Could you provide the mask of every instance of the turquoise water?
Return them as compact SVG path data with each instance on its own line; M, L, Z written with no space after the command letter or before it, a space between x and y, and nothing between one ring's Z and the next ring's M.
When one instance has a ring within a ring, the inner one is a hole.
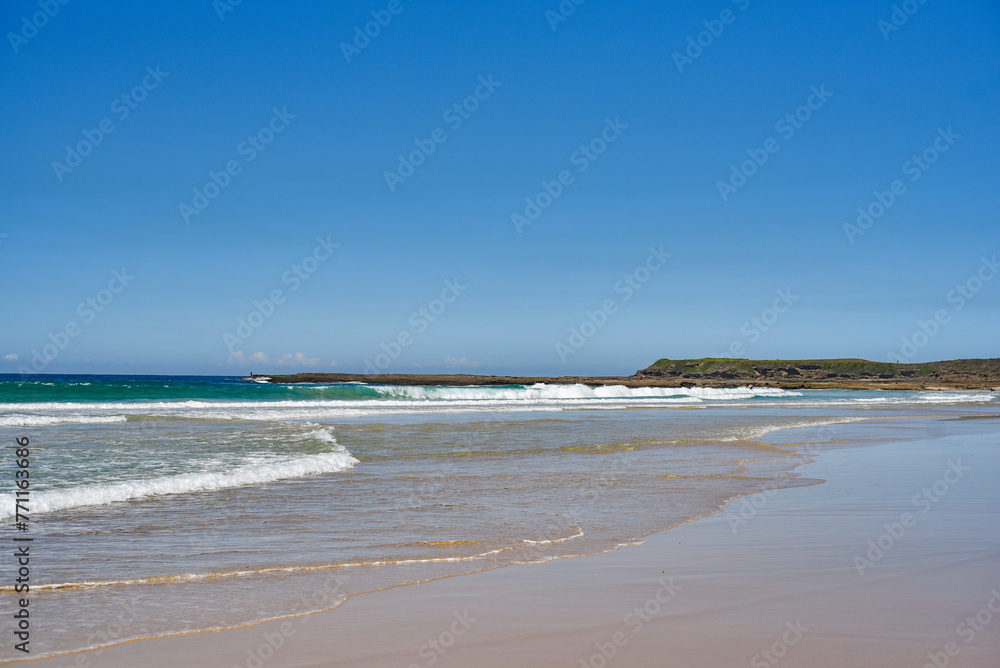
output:
M277 385L243 382L234 377L160 376L79 376L47 375L43 377L0 374L0 403L55 402L137 402L146 401L211 400L280 401L293 397L305 399L365 399L378 397L378 393L367 386L357 385L316 386L310 385Z
M994 392L783 391L765 388L702 389L644 389L547 386L479 388L336 385L283 386L241 382L235 378L123 376L0 376L0 439L31 438L32 532L39 555L32 565L33 641L39 654L63 652L136 638L237 625L336 606L351 594L499 566L617 549L650 533L718 510L730 499L765 489L815 483L795 477L794 467L807 459L792 446L772 447L761 441L770 433L792 428L798 445L832 442L846 423L910 415L951 415L995 410ZM11 472L0 513L10 535L13 506ZM11 597L9 582L0 582L0 596ZM110 628L107 619L125 619Z

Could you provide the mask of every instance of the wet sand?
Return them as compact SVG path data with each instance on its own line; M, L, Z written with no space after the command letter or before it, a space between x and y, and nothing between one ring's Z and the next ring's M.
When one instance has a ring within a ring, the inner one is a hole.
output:
M839 444L823 447L817 459L798 468L800 476L825 479L827 483L737 498L725 511L648 537L645 543L607 554L516 566L357 596L329 612L238 629L131 642L111 648L33 662L34 666L406 666L737 666L997 666L1000 660L1000 419L926 419L877 421L844 426L838 433ZM796 429L770 434L768 442L795 444Z

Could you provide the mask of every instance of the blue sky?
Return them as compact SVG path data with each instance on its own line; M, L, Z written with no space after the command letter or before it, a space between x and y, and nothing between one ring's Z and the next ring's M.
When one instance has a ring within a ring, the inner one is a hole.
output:
M855 357L916 361L997 355L1000 284L991 258L999 253L997 163L1000 147L1000 8L986 0L952 3L711 1L632 4L555 2L264 2L90 3L17 0L0 11L6 45L0 47L4 158L0 178L0 372L237 374L304 370L574 374L627 374L658 359L727 355L756 358ZM857 224L859 207L876 215Z

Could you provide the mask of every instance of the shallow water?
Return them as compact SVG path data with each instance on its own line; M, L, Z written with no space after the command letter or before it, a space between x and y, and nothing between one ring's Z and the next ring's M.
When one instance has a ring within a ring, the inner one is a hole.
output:
M796 477L793 468L807 459L809 444L836 440L837 424L882 416L974 412L997 405L990 392L785 391L770 389L644 389L535 386L495 388L392 388L362 385L282 386L241 383L232 378L55 376L0 377L0 436L5 443L23 435L31 438L32 656L184 631L228 627L336 606L350 594L509 564L606 551L687 520L715 512L729 499L763 489L816 483ZM796 445L778 448L758 442L768 432L796 427ZM9 491L0 512L11 536L13 501ZM3 597L13 597L10 576L0 586Z

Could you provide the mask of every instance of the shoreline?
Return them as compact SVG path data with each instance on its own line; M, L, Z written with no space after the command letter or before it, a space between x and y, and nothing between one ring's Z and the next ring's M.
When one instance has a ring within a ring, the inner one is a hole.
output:
M204 634L238 632L267 625L325 614L358 597L375 595L401 588L417 587L435 582L471 576L512 567L520 567L571 559L596 557L616 553L624 548L641 545L651 536L717 515L739 499L752 495L773 493L779 490L824 484L822 479L802 477L795 472L802 464L812 461L817 453L787 449L767 443L766 437L752 442L766 451L779 450L787 454L776 458L762 457L760 452L752 458L734 460L734 464L743 470L731 475L757 481L768 480L755 490L744 491L722 499L714 506L697 514L687 516L618 543L614 546L598 551L549 556L541 560L502 562L487 559L479 562L478 568L463 572L433 576L423 580L392 584L348 594L342 593L338 582L336 594L331 594L328 584L322 595L325 607L313 611L280 614L262 620L222 627L187 630L114 641L103 645L53 653L26 659L0 659L0 666L26 661L54 661L79 656L99 656L106 651L122 646ZM768 434L807 429L820 430L867 419L831 418L808 426L797 425L780 428ZM340 568L350 568L360 564L342 564L328 568L302 569L329 571L335 580ZM70 662L57 668L70 668ZM335 604L328 605L332 596Z
M487 648L505 647L514 635L538 653L553 652L550 641L568 635L606 643L611 636L607 628L595 632L592 622L581 619L579 613L564 613L561 598L579 599L572 609L579 607L587 595L579 590L592 586L594 569L633 588L641 581L637 564L650 559L650 549L673 549L674 542L692 544L700 558L680 561L695 569L699 560L707 559L709 576L719 577L710 564L721 567L718 554L711 555L711 544L717 542L719 524L728 535L724 517L743 496L735 498L715 513L648 535L641 546L573 559L558 559L540 564L518 564L480 571L463 577L447 577L410 586L395 587L350 597L346 603L329 611L306 615L293 624L286 618L229 630L201 632L132 641L97 650L74 653L81 657L101 656L100 665L171 665L176 656L183 656L187 665L247 665L247 651L266 637L282 639L280 665L312 666L330 665L334 646L346 665L428 665L420 661L418 649L427 638L448 629L448 616L467 604L498 607L500 616L491 632L469 630L469 639L477 639L464 653L457 650L441 655L442 665L494 665L482 660ZM895 428L872 421L844 425L875 433L888 426L903 439L863 444L841 438L820 448L793 468L800 477L825 479L829 483L852 484L853 469L833 466L834 477L830 477L832 463L824 461L829 452L840 453L840 459L871 458L872 451L908 444L906 432L915 423L948 419L917 417L892 418ZM546 641L539 640L537 632L518 622L525 596L531 597L534 586L550 590L558 582L562 588L548 599L536 601L545 610L567 615L572 619L547 628ZM764 498L767 512L751 522L750 529L766 523L766 516L779 505L779 498L791 495L830 496L816 490L827 487L826 483L757 493L748 496ZM725 563L736 565L754 557L755 544L728 548ZM795 448L794 429L771 433L763 440L772 446ZM69 665L65 654L36 660L36 665ZM801 540L792 529L777 529L780 539L797 545ZM381 631L388 623L400 636L387 641ZM986 425L986 420L955 420L954 425ZM686 643L704 663L707 650L692 646L690 638ZM550 659L540 663L507 657L506 662L521 661L523 665L550 665ZM578 665L576 657L552 656L569 665ZM591 611L614 606L610 600L601 605L582 606ZM698 614L703 615L721 603L716 601ZM589 575L582 580L570 573L578 571ZM600 599L609 595L600 591L589 594ZM754 587L743 581L742 594ZM703 629L693 637L706 641ZM349 657L340 653L346 643ZM913 482L916 489L927 480ZM594 643L581 645L593 651ZM799 530L811 525L799 522ZM898 665L874 662L868 665ZM991 433L996 434L996 426L990 425ZM793 503L792 516L799 510ZM807 665L828 665L819 661ZM952 431L964 431L957 426Z

